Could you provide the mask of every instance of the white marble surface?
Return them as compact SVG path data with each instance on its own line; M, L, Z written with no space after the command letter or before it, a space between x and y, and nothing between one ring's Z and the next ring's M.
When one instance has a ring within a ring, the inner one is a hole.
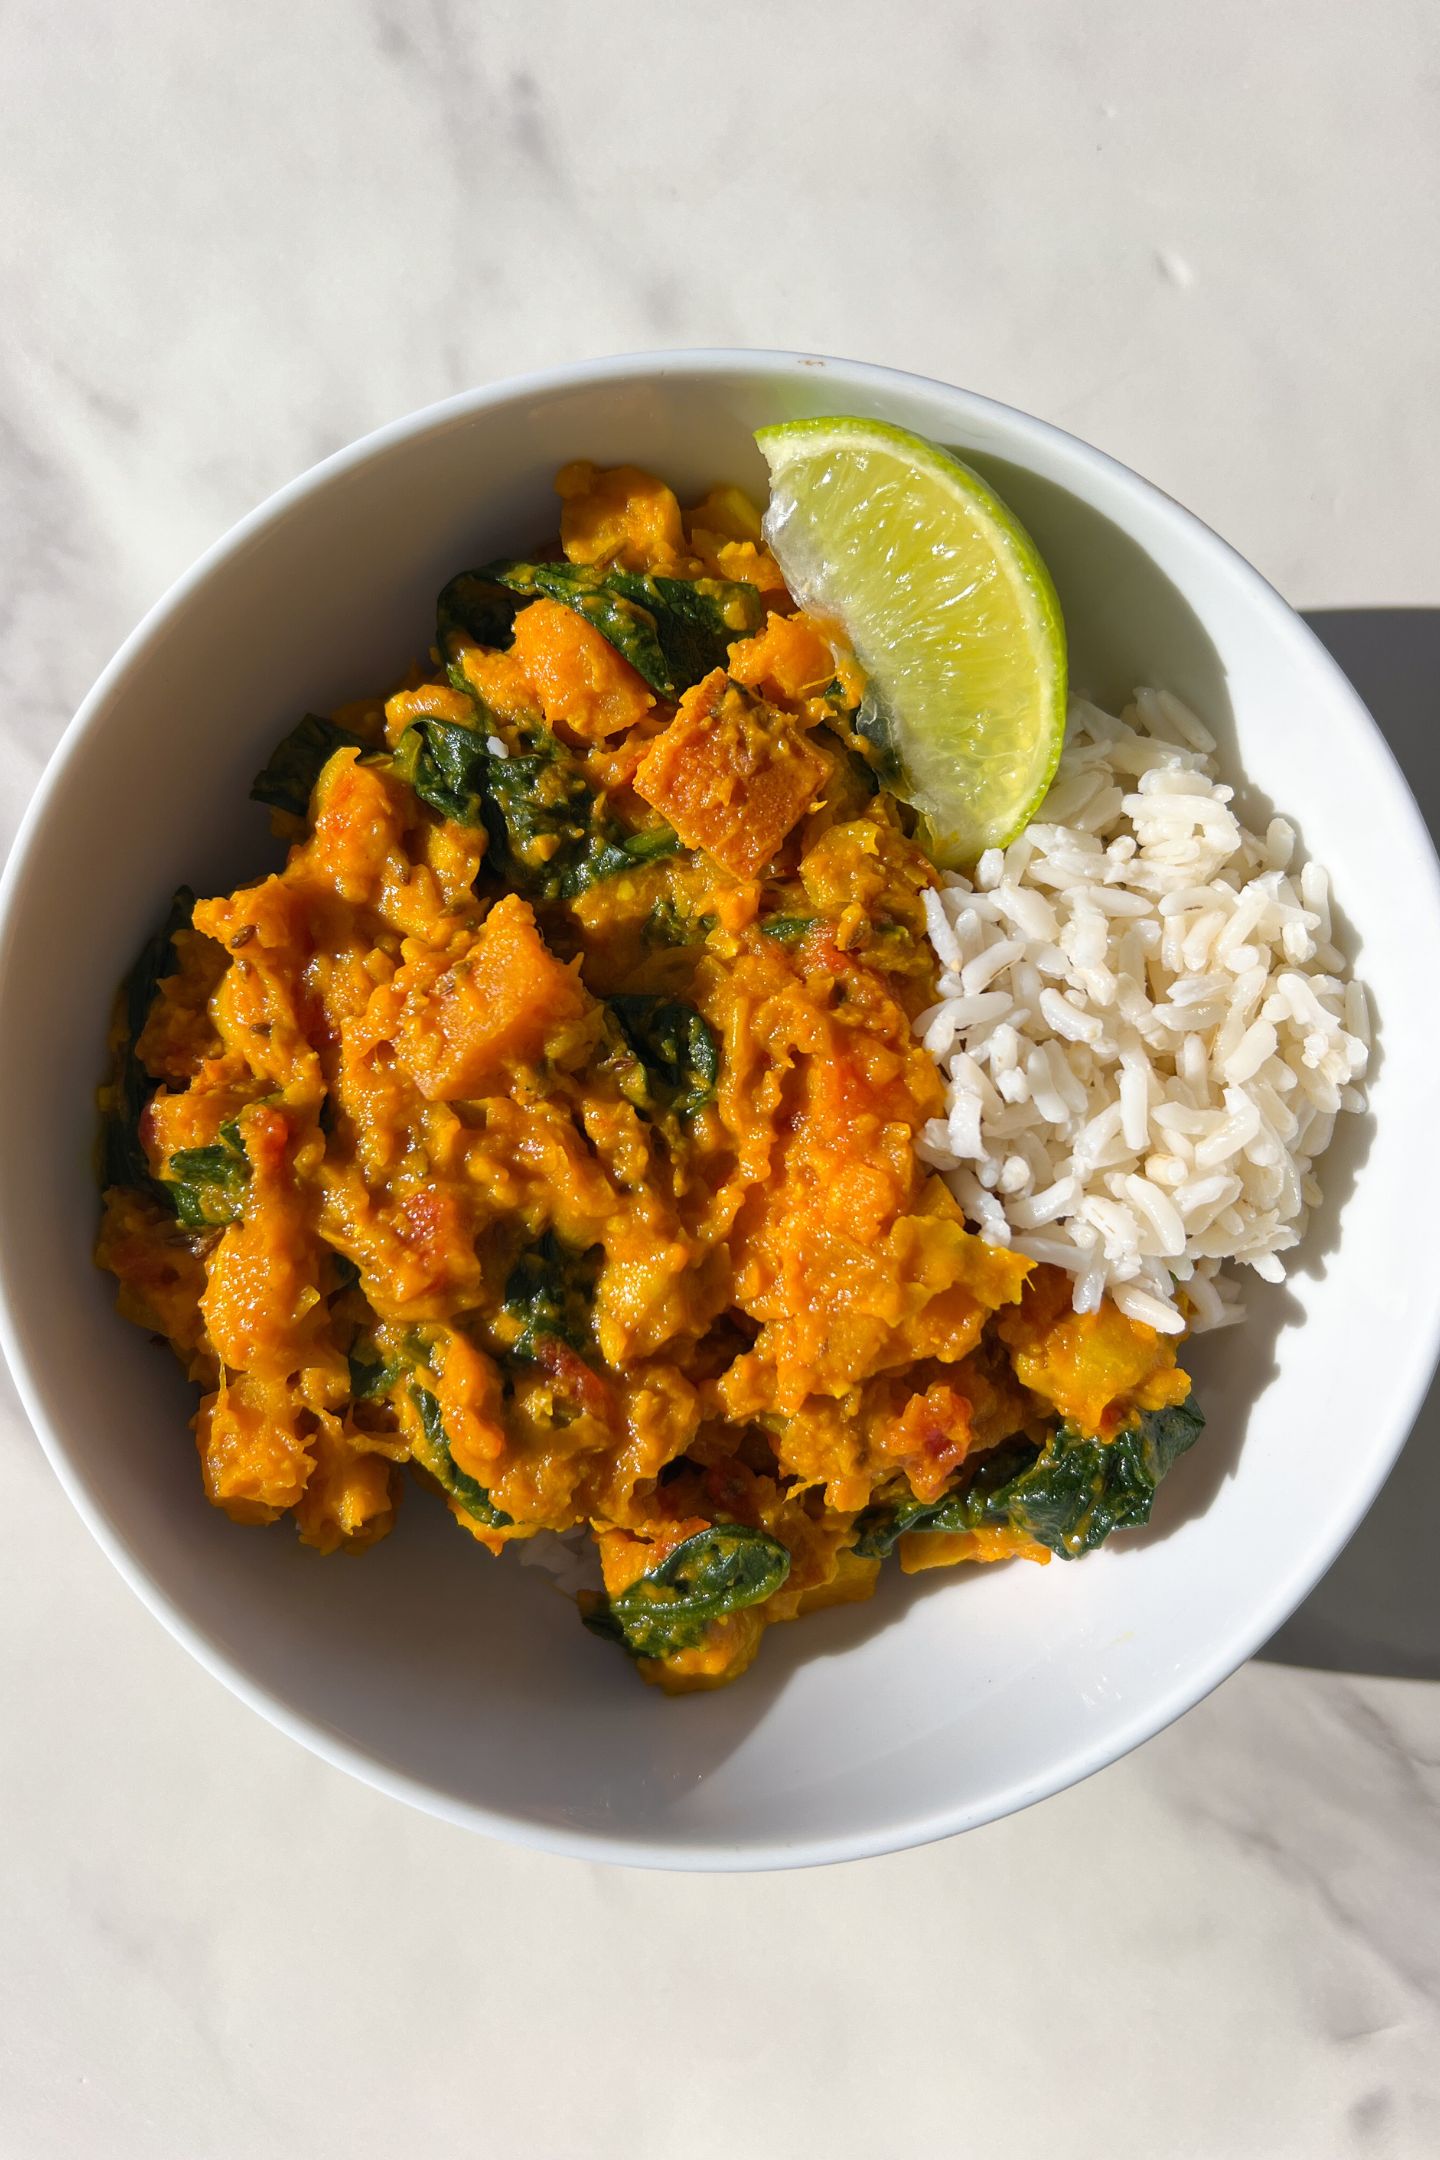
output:
M756 343L846 352L946 376L1061 421L1141 468L1230 536L1298 604L1316 620L1374 702L1434 811L1440 567L1434 535L1440 299L1432 264L1440 164L1440 55L1431 0L939 5L932 0L731 0L729 7L312 0L308 5L16 0L2 21L0 834L6 839L70 710L135 616L218 531L298 468L388 417L483 379L582 354L665 344ZM1433 1570L1438 1406L1356 1544L1270 1652L1138 1756L1029 1814L928 1852L790 1878L648 1878L501 1849L403 1811L303 1755L211 1683L133 1602L73 1517L0 1381L0 2160L260 2160L260 2156L668 2156L901 2153L1303 2160L1440 2151L1437 1612Z

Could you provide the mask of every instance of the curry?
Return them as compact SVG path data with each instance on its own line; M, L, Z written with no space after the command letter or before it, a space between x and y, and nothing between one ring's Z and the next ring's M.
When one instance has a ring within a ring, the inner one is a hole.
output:
M583 1617L668 1690L712 1687L745 1670L767 1625L869 1595L890 1552L903 1568L1076 1554L1146 1514L1157 1481L1199 1427L1172 1341L1115 1310L1075 1314L1066 1278L974 1236L944 1181L917 1159L916 1134L943 1109L943 1086L911 1023L936 993L922 897L935 876L885 778L860 671L830 627L795 608L744 495L722 487L689 512L647 473L574 464L560 474L560 548L460 575L442 593L432 657L390 696L303 719L255 783L289 852L283 868L217 898L180 896L122 992L112 1032L99 1261L118 1278L120 1311L168 1342L201 1392L194 1428L207 1497L241 1524L290 1517L317 1551L361 1550L391 1530L405 1483L421 1485L490 1556L546 1532L593 1539L603 1585L581 1597Z

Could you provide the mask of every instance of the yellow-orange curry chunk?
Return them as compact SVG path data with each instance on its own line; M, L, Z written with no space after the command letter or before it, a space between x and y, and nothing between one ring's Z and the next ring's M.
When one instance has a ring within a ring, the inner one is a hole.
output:
M598 1558L593 1614L668 1688L714 1686L745 1669L769 1624L870 1594L881 1560L865 1528L880 1512L937 1502L1004 1443L1038 1449L1059 1422L1105 1443L1188 1392L1171 1343L1113 1309L1075 1316L1065 1279L978 1239L915 1145L944 1095L912 1024L936 987L922 899L934 875L849 724L864 683L827 628L794 609L746 498L721 487L689 513L648 473L575 464L560 475L562 547L588 579L689 580L695 595L674 696L565 598L518 599L485 641L448 619L445 648L389 695L303 725L260 783L291 846L282 870L184 908L129 986L116 1018L101 1262L117 1275L124 1314L167 1339L201 1391L195 1426L206 1493L241 1523L289 1515L320 1550L362 1547L391 1528L406 1464L491 1553L546 1531L587 1533ZM1013 1525L905 1531L893 1538L905 1568L1049 1552ZM769 1556L764 1590L676 1632L700 1549L723 1571Z

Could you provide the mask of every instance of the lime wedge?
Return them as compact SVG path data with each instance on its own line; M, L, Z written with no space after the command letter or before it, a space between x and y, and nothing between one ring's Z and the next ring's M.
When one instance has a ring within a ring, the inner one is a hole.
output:
M863 418L807 419L763 428L755 436L772 474L764 534L798 602L839 623L870 681L859 723L888 759L887 784L921 814L921 837L937 864L958 868L1014 838L1035 813L1055 772L1063 743L1066 697L1066 635L1054 585L1032 539L985 481L953 454L903 429Z

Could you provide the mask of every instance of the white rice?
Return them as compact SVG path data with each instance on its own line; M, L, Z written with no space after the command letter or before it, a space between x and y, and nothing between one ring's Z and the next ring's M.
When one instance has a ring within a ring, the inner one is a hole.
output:
M919 1152L946 1175L970 1222L988 1239L1070 1271L1076 1310L1094 1310L1107 1292L1126 1314L1168 1332L1221 1326L1241 1316L1222 1266L1237 1262L1276 1282L1320 1195L1311 1167L1329 1143L1338 1113L1360 1109L1370 1041L1365 996L1332 943L1327 877L1316 864L1295 865L1296 833L1278 817L1261 838L1241 826L1214 768L1214 741L1194 714L1168 693L1142 689L1121 720L1081 700L1071 703L1066 751L1040 816L1008 850L987 853L971 881L952 875L926 901L930 938L941 967L940 1001L918 1017L915 1028L947 1077L947 1116L925 1127Z
M586 1590L600 1590L604 1586L597 1555L584 1525L565 1532L542 1531L518 1541L520 1564L536 1567L552 1576L558 1588L570 1597Z

